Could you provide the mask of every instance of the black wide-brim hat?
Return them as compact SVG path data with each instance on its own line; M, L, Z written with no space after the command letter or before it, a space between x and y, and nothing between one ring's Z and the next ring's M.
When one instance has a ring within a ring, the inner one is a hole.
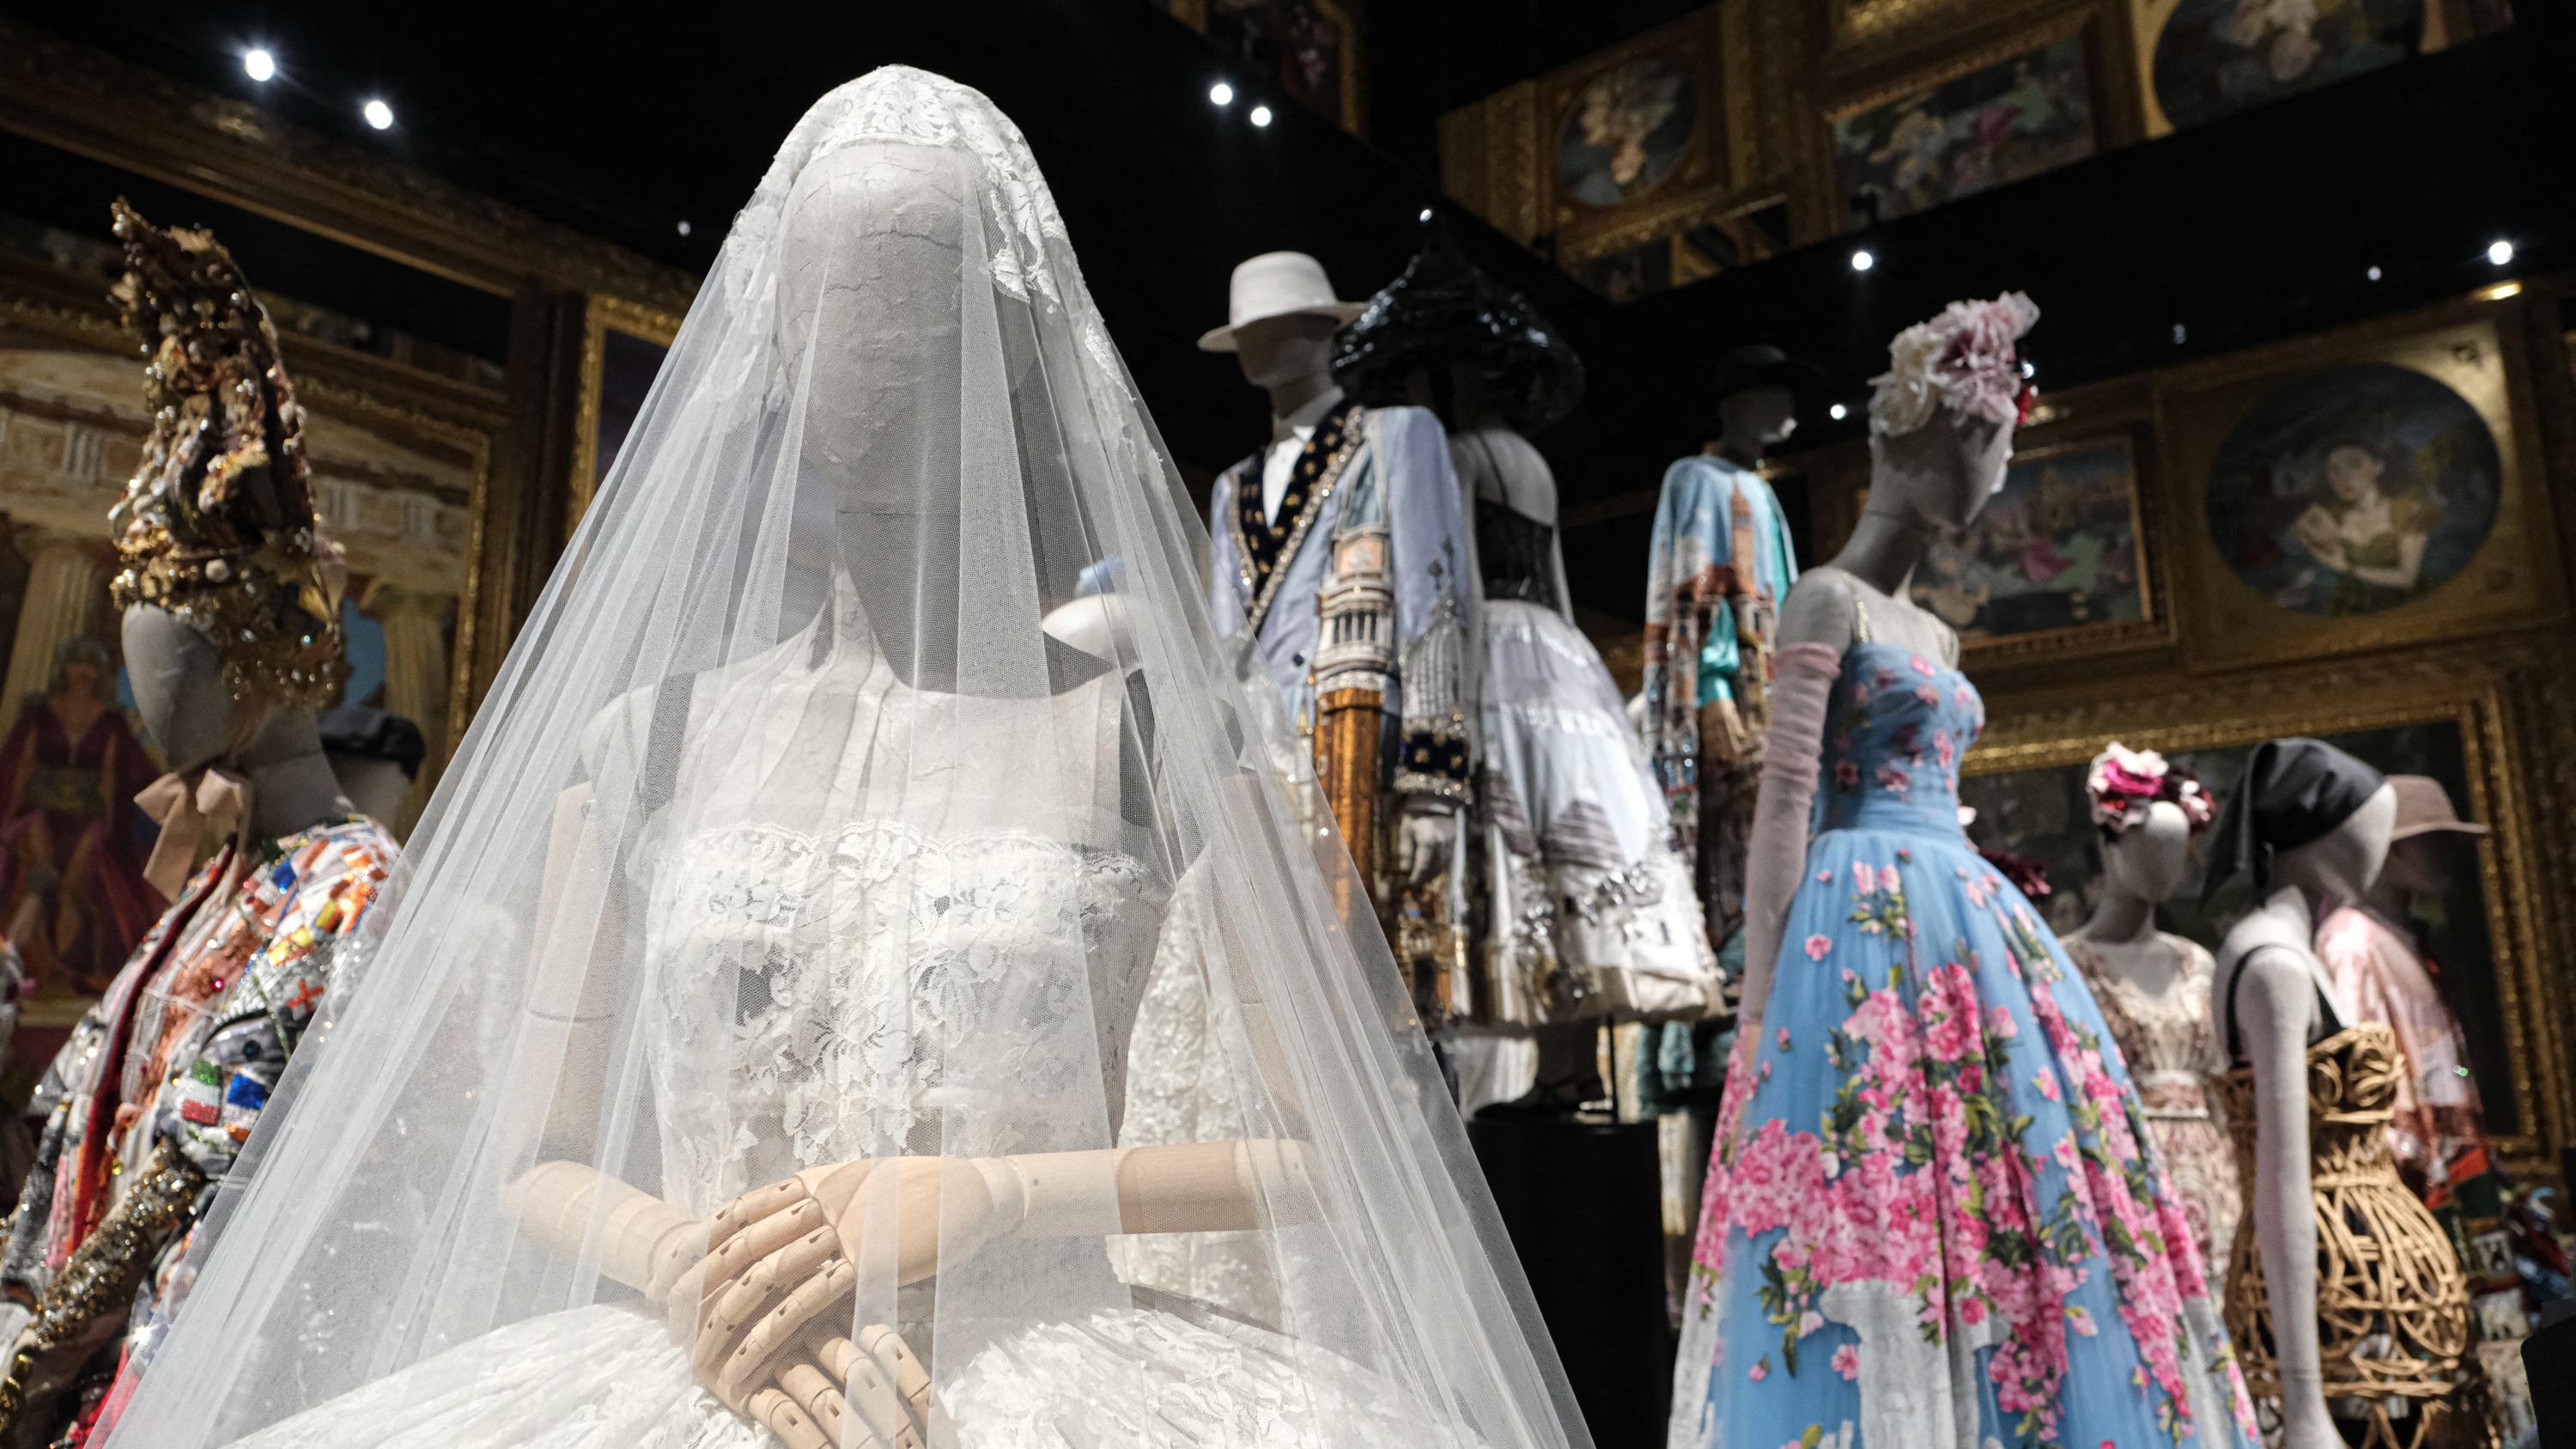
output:
M1384 405L1408 401L1408 380L1416 373L1452 367L1478 368L1493 408L1523 434L1538 432L1570 413L1582 397L1586 371L1576 352L1524 297L1500 284L1468 260L1442 231L1435 230L1398 278L1371 298L1362 314L1339 333L1331 367L1343 386L1364 402Z

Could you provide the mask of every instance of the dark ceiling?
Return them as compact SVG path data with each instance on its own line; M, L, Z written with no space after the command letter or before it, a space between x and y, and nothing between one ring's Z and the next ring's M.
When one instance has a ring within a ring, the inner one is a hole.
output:
M884 62L917 64L985 89L1031 136L1110 325L1176 453L1200 470L1224 465L1263 436L1263 400L1192 340L1222 315L1227 271L1240 257L1285 246L1318 254L1347 295L1363 295L1393 275L1416 245L1418 211L1437 202L1431 136L1439 112L1695 8L1682 0L1379 0L1370 6L1369 145L1289 103L1266 131L1243 121L1252 93L1220 113L1205 92L1228 69L1206 41L1139 0L945 0L929 4L693 7L671 22L625 6L578 24L530 5L44 4L0 0L0 11L401 154L417 165L665 259L699 269L797 115L829 87ZM2522 271L2576 266L2576 110L2567 106L2569 4L2529 5L2516 31L1824 245L1620 309L1601 302L1467 217L1452 222L1470 253L1539 303L1588 359L1594 379L1584 407L1541 439L1572 503L1652 489L1665 461L1698 444L1697 392L1717 351L1742 340L1776 340L1825 364L1856 402L1892 331L1958 295L2024 287L2047 314L2030 345L2046 386L2112 376L2463 293L2492 275L2479 256L2493 236L2517 241ZM1582 603L1632 618L1640 611L1643 518L1569 534L1569 564ZM253 88L236 57L255 38L276 50L287 85ZM386 95L400 123L379 136L355 118L365 94ZM1856 239L1881 258L1866 277L1847 266ZM1808 442L1852 435L1816 418Z

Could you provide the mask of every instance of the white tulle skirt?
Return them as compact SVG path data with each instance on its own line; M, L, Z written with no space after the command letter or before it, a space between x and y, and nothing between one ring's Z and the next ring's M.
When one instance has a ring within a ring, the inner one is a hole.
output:
M963 1449L1030 1449L1058 1445L1129 1449L1415 1449L1440 1441L1384 1380L1346 1359L1216 1315L1197 1320L1148 1307L1029 1327L983 1348L941 1390ZM654 1317L613 1304L548 1315L503 1328L236 1442L234 1449L736 1449L776 1449L778 1438L730 1411L691 1379L689 1360Z

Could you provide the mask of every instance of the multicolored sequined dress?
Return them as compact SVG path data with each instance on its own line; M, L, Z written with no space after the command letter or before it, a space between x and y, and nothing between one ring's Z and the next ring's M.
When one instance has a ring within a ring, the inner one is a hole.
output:
M1982 702L1963 674L1904 648L1867 641L1865 628L1835 683L1805 882L1792 903L1760 1038L1738 1041L1704 1196L1668 1438L1673 1449L1969 1446L2252 1446L2256 1428L2184 1211L2163 1177L2138 1096L2088 989L2030 904L1971 849L1957 821L1958 764L1983 724Z
M113 1374L129 1385L141 1357L186 1292L187 1274L178 1270L195 1232L326 993L353 979L358 929L400 850L376 821L352 816L267 843L237 870L228 846L196 873L54 1060L39 1097L53 1103L15 1213L0 1230L0 1328L12 1334L0 1392L0 1418L13 1432L31 1422L86 1422Z

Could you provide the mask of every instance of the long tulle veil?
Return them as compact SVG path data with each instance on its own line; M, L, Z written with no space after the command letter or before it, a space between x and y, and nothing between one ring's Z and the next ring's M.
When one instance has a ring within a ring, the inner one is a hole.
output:
M595 505L541 597L414 839L362 979L337 991L188 1259L193 1288L112 1433L115 1449L214 1447L362 1394L379 1420L281 1443L375 1443L435 1417L424 1395L535 1393L512 1376L640 1297L609 1270L605 1215L535 1242L510 1194L539 1163L571 1163L700 1217L736 1194L831 1159L1078 1152L1132 1141L1131 1080L1153 1072L1224 1105L1179 1133L1300 1144L1304 1184L1227 1242L1257 1289L1203 1317L1269 1354L1260 1423L1205 1427L1206 1444L1363 1443L1297 1414L1310 1383L1365 1384L1419 1444L1563 1447L1584 1436L1377 926L1295 772L1305 749L1208 628L1195 571L1204 536L1090 296L1027 142L981 94L915 70L883 69L833 91L804 116L736 222ZM1093 1233L977 1241L964 1223L943 1234L939 1273L911 1286L870 1247L831 1316L842 1333L899 1325L958 1420L1042 1364L1007 1352L1044 1325L1089 1324L1085 1352L1144 1355L1120 1314L1190 1310L1121 1278L1115 1205ZM1123 611L1112 661L1050 642L1039 621L1109 559ZM1144 1038L1145 974L1179 971L1194 1031ZM649 1385L677 1416L693 1391L684 1357Z

